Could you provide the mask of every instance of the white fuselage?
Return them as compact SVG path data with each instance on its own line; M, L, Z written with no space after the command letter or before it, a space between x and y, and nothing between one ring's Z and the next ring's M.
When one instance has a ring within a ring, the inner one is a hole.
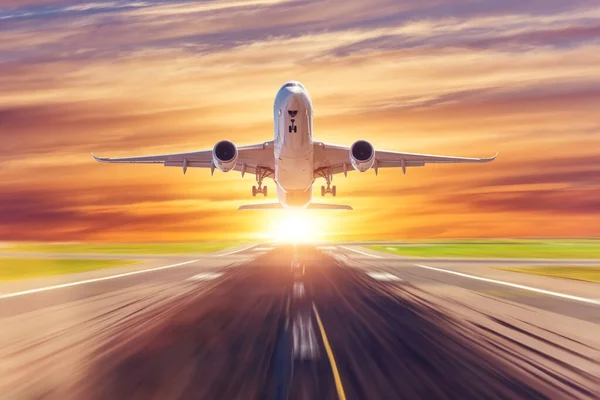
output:
M312 103L309 95L305 88L298 82L293 81L285 84L276 95L274 106L274 160L275 172L274 180L277 186L277 195L280 202L285 208L304 208L312 201L312 186L314 182L313 159L313 149L312 132L313 128L312 111Z

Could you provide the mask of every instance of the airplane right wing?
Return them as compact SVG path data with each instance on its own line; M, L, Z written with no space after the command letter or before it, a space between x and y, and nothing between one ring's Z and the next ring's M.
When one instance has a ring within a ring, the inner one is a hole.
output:
M145 156L113 158L98 157L91 153L96 161L104 163L128 163L151 164L162 164L168 167L178 167L182 168L185 175L187 168L210 168L213 172L215 167L213 156L214 150L202 150L202 151ZM256 174L258 170L265 177L273 176L274 170L274 159L273 142L271 141L253 145L237 147L237 156L234 166L230 169L245 173Z

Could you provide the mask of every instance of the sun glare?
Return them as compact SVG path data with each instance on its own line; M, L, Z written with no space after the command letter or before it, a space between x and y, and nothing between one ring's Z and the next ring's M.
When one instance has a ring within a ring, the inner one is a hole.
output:
M269 231L269 235L274 242L291 243L307 243L316 242L322 240L322 232L319 220L309 213L301 211L296 211L286 210L275 217L272 221Z

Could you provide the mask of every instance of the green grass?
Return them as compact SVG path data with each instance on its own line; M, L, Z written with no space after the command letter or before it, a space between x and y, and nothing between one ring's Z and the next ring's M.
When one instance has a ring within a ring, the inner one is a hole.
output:
M5 281L29 279L81 272L122 266L134 264L140 262L133 260L113 260L91 259L45 259L15 258L0 258L0 281Z
M598 283L600 283L600 267L531 267L529 268L496 268L500 270L534 275L556 277L577 280Z
M600 241L593 239L583 239L579 240L523 240L475 241L419 242L412 242L408 244L396 246L392 245L386 246L367 246L372 249L407 256L430 257L501 258L537 258L560 259L600 259Z
M170 243L7 243L2 247L0 247L0 251L5 252L28 252L51 253L114 254L191 254L211 252L220 250L241 243L233 242L192 242Z

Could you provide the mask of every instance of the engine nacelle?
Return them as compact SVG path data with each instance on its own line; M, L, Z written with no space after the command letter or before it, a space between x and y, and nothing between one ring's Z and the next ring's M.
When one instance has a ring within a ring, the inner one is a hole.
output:
M372 168L374 164L375 160L375 150L373 146L368 142L364 140L359 140L352 145L350 149L350 157L351 163L354 169L360 172L364 172Z
M227 172L231 170L236 166L236 162L238 155L237 147L230 141L224 140L217 143L214 147L212 153L213 162L215 167L219 170L223 172Z

